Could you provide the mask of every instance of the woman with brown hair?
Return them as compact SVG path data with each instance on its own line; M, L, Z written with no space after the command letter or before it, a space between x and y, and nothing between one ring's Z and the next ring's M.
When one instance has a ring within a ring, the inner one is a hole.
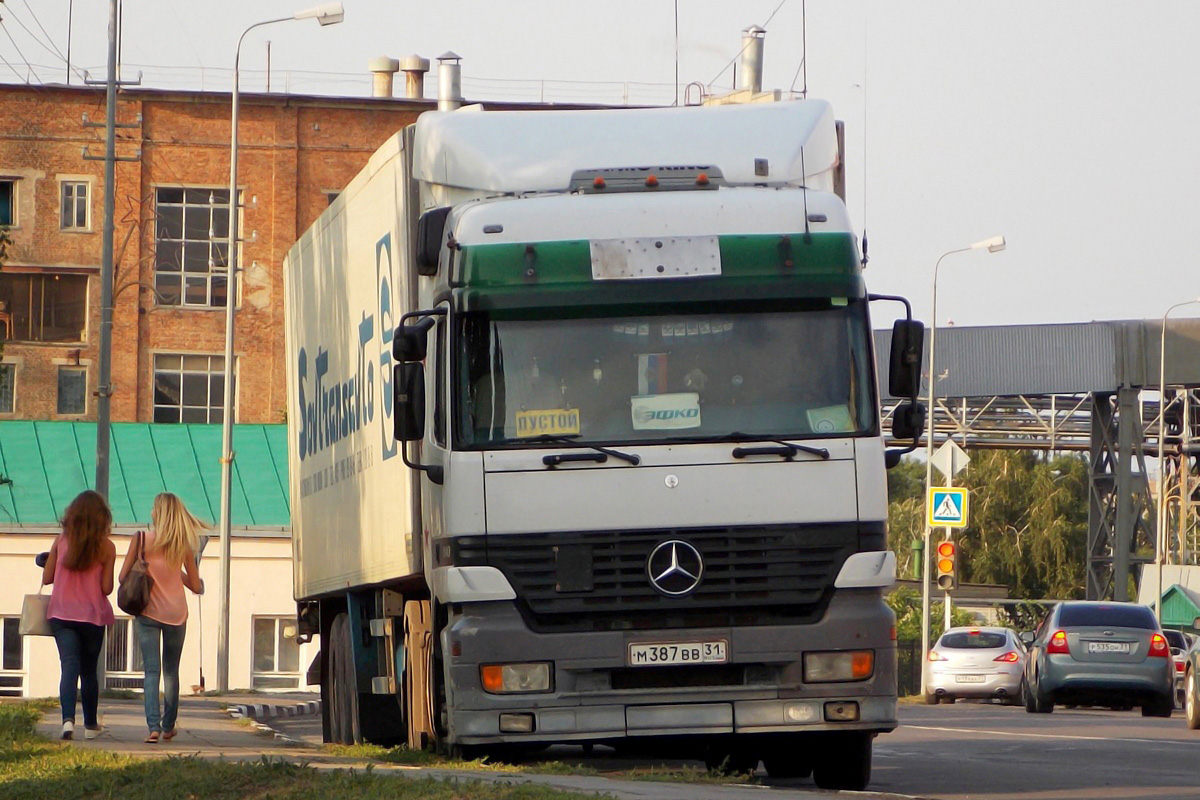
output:
M145 676L143 685L145 714L149 732L145 741L150 744L175 738L179 702L179 665L185 637L188 609L184 586L197 594L203 594L204 585L198 571L199 532L207 526L190 513L177 495L164 492L155 497L151 513L151 529L145 533L144 554L153 583L148 604L134 624L142 654ZM136 548L130 547L121 569L120 577L123 581L137 560ZM160 713L159 689L160 676L164 695Z
M67 508L63 517L63 531L53 542L43 570L42 585L53 584L47 615L59 651L61 667L60 694L63 739L73 739L78 684L80 688L86 739L93 739L101 733L98 717L99 689L97 667L104 640L104 627L114 623L114 614L108 598L113 589L113 576L116 554L111 538L112 514L104 498L95 491L87 490L78 495Z

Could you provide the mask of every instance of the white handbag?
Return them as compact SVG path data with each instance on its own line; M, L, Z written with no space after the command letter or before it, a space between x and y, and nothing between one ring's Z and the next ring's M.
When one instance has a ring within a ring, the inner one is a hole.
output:
M51 596L42 592L43 585L36 594L26 594L24 597L19 625L19 633L24 636L53 636L47 615Z

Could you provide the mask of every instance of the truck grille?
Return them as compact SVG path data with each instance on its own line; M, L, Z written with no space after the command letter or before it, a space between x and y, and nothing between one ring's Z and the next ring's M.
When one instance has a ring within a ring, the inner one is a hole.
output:
M819 621L832 595L833 583L846 558L854 552L885 547L882 523L871 525L852 524L557 533L468 537L454 541L454 562L459 565L490 565L502 570L517 593L517 606L532 629L542 632L659 629L807 623ZM701 584L684 596L670 597L654 589L647 576L647 558L658 545L671 539L691 544L703 556L704 568Z

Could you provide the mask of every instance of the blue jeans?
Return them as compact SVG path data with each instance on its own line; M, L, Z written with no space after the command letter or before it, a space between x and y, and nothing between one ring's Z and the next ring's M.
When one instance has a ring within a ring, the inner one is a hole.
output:
M186 623L177 626L165 624L139 615L134 622L143 660L144 672L144 699L145 715L149 731L170 731L174 729L177 721L179 702L179 665L185 637ZM160 674L163 691L163 709L160 717L159 692Z
M77 698L77 683L80 687L85 727L95 728L98 724L98 703L99 691L97 666L104 640L105 627L84 622L53 619L48 620L60 655L61 673L59 692L63 721L74 721Z

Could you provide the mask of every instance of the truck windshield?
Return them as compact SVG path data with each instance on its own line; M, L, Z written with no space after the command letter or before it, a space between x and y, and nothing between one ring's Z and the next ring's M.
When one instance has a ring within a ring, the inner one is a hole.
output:
M455 411L457 445L468 448L544 443L553 436L598 443L636 443L830 437L870 433L875 430L873 380L867 342L868 328L863 301L832 299L793 302L787 311L723 312L557 319L502 318L480 311L461 316Z

